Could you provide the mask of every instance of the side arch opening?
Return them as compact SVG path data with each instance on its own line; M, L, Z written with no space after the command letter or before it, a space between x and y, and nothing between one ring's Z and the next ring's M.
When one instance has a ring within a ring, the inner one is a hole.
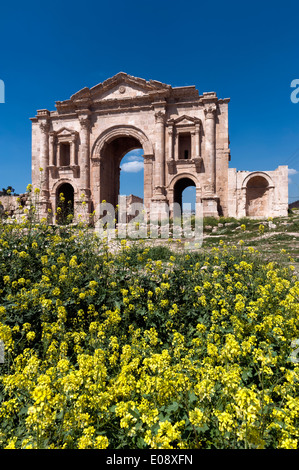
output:
M268 193L269 183L265 177L258 175L250 178L247 183L246 188L246 216L253 217L260 217L267 216L268 208Z
M69 183L63 183L56 189L56 222L61 225L65 225L70 223L73 221L74 213L74 190L73 186Z

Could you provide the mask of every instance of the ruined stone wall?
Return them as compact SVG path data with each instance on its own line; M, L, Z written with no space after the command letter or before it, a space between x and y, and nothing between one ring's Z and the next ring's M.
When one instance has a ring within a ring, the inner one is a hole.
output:
M228 187L229 193L228 204L229 202L228 212L228 216L240 218L243 217L262 218L287 216L288 212L288 166L279 166L276 170L272 171L253 172L245 171L238 171L235 169L229 169Z

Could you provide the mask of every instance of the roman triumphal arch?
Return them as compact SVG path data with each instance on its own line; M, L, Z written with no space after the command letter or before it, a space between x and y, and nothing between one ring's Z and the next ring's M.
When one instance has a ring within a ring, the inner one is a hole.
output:
M287 166L280 166L275 171L263 172L269 178L253 177L255 172L237 171L229 166L230 157L228 119L228 109L229 99L218 98L215 92L199 93L195 86L174 87L154 80L147 81L122 72L91 88L84 88L64 101L56 101L56 111L40 109L32 120L32 185L41 189L40 212L43 217L47 216L53 222L57 222L57 208L60 203L60 188L64 189L71 199L70 206L75 217L81 213L83 200L87 214L93 211L104 200L116 206L119 192L120 162L124 155L134 149L142 149L144 165L144 207L176 203L181 204L182 193L187 186L195 186L197 204L202 204L204 216L265 216L286 215L288 205L287 182Z

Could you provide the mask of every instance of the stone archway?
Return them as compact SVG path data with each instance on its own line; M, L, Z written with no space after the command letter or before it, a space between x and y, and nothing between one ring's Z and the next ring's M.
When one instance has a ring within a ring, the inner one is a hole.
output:
M120 163L123 157L129 152L136 149L143 149L144 153L144 163L148 163L144 167L144 204L148 205L152 196L152 182L154 153L152 144L143 131L133 126L125 125L120 126L115 126L104 131L97 139L93 147L91 160L93 165L93 181L100 181L100 185L98 189L98 193L95 198L99 204L104 200L115 207L118 203L118 199L120 183Z
M179 179L178 179L174 185L174 195L173 199L174 203L178 203L180 206L182 212L182 199L183 191L187 188L191 186L196 187L196 185L194 181L188 177L183 177Z
M143 131L134 126L128 125L117 125L119 126L114 126L107 129L97 138L93 146L92 151L92 159L101 158L101 151L105 144L109 143L116 138L121 137L133 137L139 141L146 155L153 155L153 146L149 139Z
M64 182L58 186L56 190L56 214L57 212L56 221L59 224L64 225L71 222L74 215L74 188L70 183Z
M197 215L199 215L199 211L197 211L201 202L202 191L198 179L193 175L186 172L177 175L172 179L167 189L169 204L176 203L180 206L180 210L182 211L182 193L186 188L191 186L196 188L196 207Z

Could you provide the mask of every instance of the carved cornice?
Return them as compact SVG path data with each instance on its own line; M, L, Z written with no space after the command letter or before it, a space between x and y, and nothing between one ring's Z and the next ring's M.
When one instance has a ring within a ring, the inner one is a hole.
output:
M152 163L154 159L154 155L152 154L144 154L143 156L144 160L144 164L152 164Z
M167 163L168 170L170 174L174 174L177 172L177 168L182 168L188 166L194 166L197 173L200 173L202 168L203 158L201 157L196 157L192 159L178 159L168 160Z
M173 118L168 120L167 123L169 126L176 125L176 126L181 124L182 122L182 125L199 125L200 127L201 122L199 118L186 115L187 114L184 114L175 119Z
M49 138L51 143L53 143L56 141L61 142L65 141L66 142L76 142L78 138L79 134L76 130L69 129L65 127L57 131L51 131L49 134Z

